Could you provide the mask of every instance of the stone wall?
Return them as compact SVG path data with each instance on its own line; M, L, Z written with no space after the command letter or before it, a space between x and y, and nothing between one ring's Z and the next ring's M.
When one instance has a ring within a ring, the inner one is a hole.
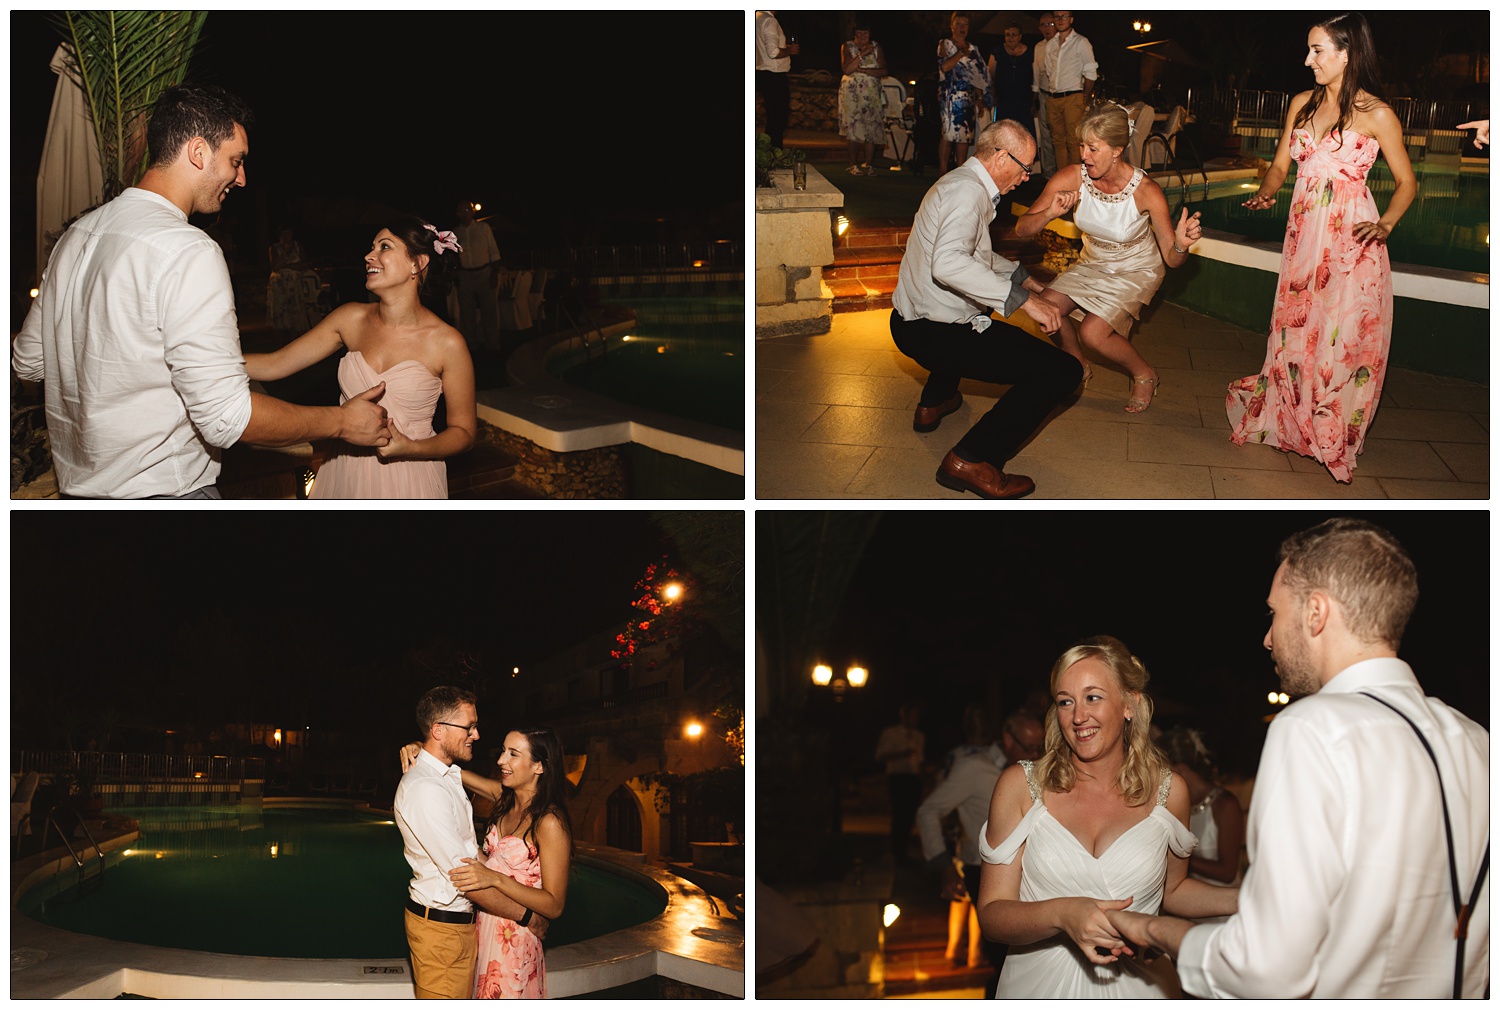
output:
M803 86L793 85L791 89L789 128L831 133L839 133L838 108L838 92L836 88Z
M827 333L831 328L832 294L822 279L822 268L832 265L834 258L830 209L843 206L843 193L826 180L815 167L808 165L805 191L794 190L789 169L772 172L773 186L756 189L755 260L755 314L757 338Z
M628 497L628 476L621 445L571 452L559 452L545 448L530 440L492 425L481 425L480 437L499 447L517 460L515 478L549 499L624 499Z

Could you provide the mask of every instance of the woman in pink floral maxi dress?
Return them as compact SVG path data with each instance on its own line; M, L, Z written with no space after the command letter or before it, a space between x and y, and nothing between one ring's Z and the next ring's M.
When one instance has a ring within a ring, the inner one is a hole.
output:
M514 921L479 910L477 918L478 946L475 998L547 998L542 942L527 929ZM504 874L526 887L535 888L541 884L541 869L538 849L513 835L498 838L497 827L492 824L485 839L486 867Z
M1230 384L1225 404L1235 445L1251 441L1308 456L1323 464L1336 481L1349 483L1380 397L1391 339L1393 314L1391 275L1385 240L1416 195L1417 185L1403 144L1401 124L1380 96L1373 43L1362 15L1347 13L1310 29L1306 64L1313 69L1316 89L1294 97L1275 161L1247 208L1270 208L1294 157L1298 164L1265 361L1260 372ZM1397 186L1382 216L1364 180L1382 151Z
M480 910L477 917L478 945L474 998L547 998L542 942L525 926L534 913L553 921L563 912L573 849L564 772L564 751L552 730L540 727L508 733L498 763L499 781L462 771L464 788L497 801L486 830L484 863L468 860L448 875L462 893L493 886L528 910L519 922Z

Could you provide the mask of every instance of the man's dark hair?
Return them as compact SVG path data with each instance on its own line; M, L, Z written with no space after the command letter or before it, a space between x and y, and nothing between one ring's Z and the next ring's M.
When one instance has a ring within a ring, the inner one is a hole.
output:
M153 108L147 127L147 141L150 153L150 167L160 167L173 164L183 148L193 137L202 136L215 149L233 136L236 123L248 130L253 120L253 112L241 99L220 87L188 85L176 85L164 91Z
M476 696L471 692L455 686L440 686L433 688L423 695L417 704L415 713L422 741L426 740L434 724L444 720L445 716L452 715L461 704L476 704Z

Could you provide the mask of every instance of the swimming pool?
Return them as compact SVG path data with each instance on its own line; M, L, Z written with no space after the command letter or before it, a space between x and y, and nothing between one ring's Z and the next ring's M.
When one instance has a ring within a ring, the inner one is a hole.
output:
M395 822L346 807L322 806L279 809L239 806L183 809L146 808L117 811L140 822L141 838L129 849L108 857L101 885L80 896L75 874L66 873L21 895L16 910L52 927L105 938L187 950L287 958L405 958L407 951L401 908L410 875ZM546 942L548 951L649 921L663 911L667 896L615 874L575 863L571 871L568 912L550 927Z
M633 405L650 408L738 432L744 432L745 341L743 296L697 296L659 298L631 297L628 306L636 315L636 327L608 340L602 352L599 344L576 346L547 360L547 369L570 384Z
M1489 182L1487 169L1452 172L1426 171L1418 164L1419 193L1416 201L1387 241L1391 262L1485 274L1489 273ZM1184 201L1191 210L1201 212L1204 227L1234 234L1254 240L1280 243L1284 239L1296 173L1279 190L1275 207L1257 211L1244 209L1243 202L1259 188L1256 178L1231 179L1210 183L1206 200L1202 181L1185 188L1160 178L1175 217ZM1379 208L1384 209L1395 187L1388 168L1383 160L1373 167L1368 182Z

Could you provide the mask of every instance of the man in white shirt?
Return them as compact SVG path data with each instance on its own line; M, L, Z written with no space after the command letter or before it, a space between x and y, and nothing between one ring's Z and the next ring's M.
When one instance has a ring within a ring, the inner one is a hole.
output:
M1172 955L1185 990L1199 997L1436 998L1453 995L1460 917L1454 909L1468 902L1488 850L1488 731L1424 692L1409 666L1395 656L1417 596L1417 575L1410 557L1388 532L1363 520L1334 519L1286 540L1270 594L1271 622L1265 641L1287 694L1307 695L1277 715L1268 732L1253 795L1247 835L1250 865L1239 894L1238 912L1220 925L1199 925L1173 918L1109 911L1114 927L1139 951L1151 945ZM1480 998L1488 986L1489 893L1487 875L1466 925L1461 995ZM1452 870L1445 819L1451 821Z
M220 246L187 220L191 213L218 213L231 190L244 186L250 109L220 88L180 86L166 90L153 108L146 132L153 160L140 182L70 226L53 249L40 290L13 345L13 370L20 379L44 382L49 439L60 490L66 498L216 498L221 449L236 443L276 446L332 437L372 447L389 443L381 383L338 407L301 407L248 390L230 279Z
M1017 712L1005 719L1001 737L983 750L958 758L946 777L920 804L916 817L926 868L938 877L941 896L948 900L957 900L965 894L976 903L982 865L977 841L988 818L991 800L1000 775L1007 764L1022 760L1037 760L1042 755L1045 736L1041 722L1028 712ZM942 818L956 810L962 830L957 856L964 868L961 876L948 852L943 835ZM986 955L997 972L1002 967L1006 946L985 941Z
M958 384L963 377L1012 386L942 460L935 479L943 486L989 498L1017 498L1035 490L1031 477L1003 473L1003 466L1083 379L1080 361L1015 326L991 318L992 309L1007 318L1020 308L1050 334L1060 326L1060 310L1037 296L1046 289L1021 267L992 252L990 229L1000 198L1028 177L1036 142L1022 124L1004 119L985 127L977 136L974 156L939 179L923 198L906 245L892 299L891 332L898 349L930 372L912 423L917 432L931 432L963 403ZM1059 194L1058 199L1067 203L1077 194Z
M1033 47L1033 90L1035 94L1034 111L1036 115L1037 154L1040 161L1042 176L1047 179L1057 171L1057 165L1049 118L1041 92L1053 90L1045 59L1047 44L1056 36L1056 24L1053 13L1044 11L1039 18L1039 27L1043 40Z
M766 122L766 130L773 148L783 148L784 134L789 118L790 96L789 76L791 56L800 55L800 46L794 41L788 42L773 11L755 11L755 75L756 89L762 100Z
M497 346L499 334L498 321L497 284L501 255L489 223L475 220L473 204L466 200L458 205L455 232L460 248L456 290L459 303L459 329L472 346Z
M545 920L533 919L530 911L492 887L461 894L446 875L466 859L479 859L471 804L456 762L472 760L473 742L479 739L475 695L462 689L446 686L427 691L415 709L423 746L398 784L393 813L403 839L405 857L413 872L406 903L405 923L417 998L472 998L475 989L477 946L475 903L488 912L514 920L541 937Z
M1042 46L1049 87L1041 92L1052 136L1057 167L1080 163L1078 129L1087 109L1097 78L1097 63L1090 41L1074 30L1071 11L1054 11L1053 16L1056 32L1055 38Z

